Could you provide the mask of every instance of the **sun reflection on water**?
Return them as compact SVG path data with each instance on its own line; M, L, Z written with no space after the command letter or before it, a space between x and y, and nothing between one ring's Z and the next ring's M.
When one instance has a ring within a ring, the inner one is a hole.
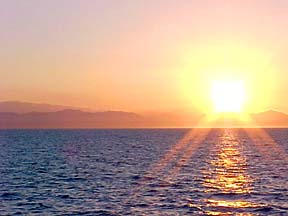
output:
M209 169L203 172L206 177L203 183L206 193L211 196L205 201L207 209L206 214L209 215L230 215L234 210L259 207L257 204L244 200L243 197L252 191L251 183L254 181L247 173L247 161L245 156L241 150L242 146L236 134L235 130L231 130L225 129L222 136L218 137L219 139L215 147L215 157L210 162ZM238 215L251 215L250 213L244 214L240 211Z

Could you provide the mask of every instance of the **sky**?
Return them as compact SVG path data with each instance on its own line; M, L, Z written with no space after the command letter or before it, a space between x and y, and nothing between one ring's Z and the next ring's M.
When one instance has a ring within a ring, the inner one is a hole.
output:
M246 112L256 112L274 108L288 113L288 105L286 101L288 90L287 62L288 50L288 0L243 0L239 1L209 0L121 0L51 0L47 1L31 0L22 1L16 0L0 0L0 101L15 100L93 108L97 110L119 110L140 112L153 111L201 111L208 112L213 108L211 97L211 83L220 80L239 80L244 83L246 99L245 108Z

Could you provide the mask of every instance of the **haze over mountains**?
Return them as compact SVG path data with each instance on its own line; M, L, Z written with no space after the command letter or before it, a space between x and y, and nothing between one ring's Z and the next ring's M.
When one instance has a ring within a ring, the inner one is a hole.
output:
M175 112L165 113L158 113L142 115L136 113L119 111L92 111L82 108L57 105L43 104L13 101L8 101L4 102L0 102L0 128L67 128L129 128L164 127L183 127L204 126L198 124L205 115L201 113L194 112L190 113ZM270 110L267 111L250 115L253 120L253 124L246 125L242 122L238 122L233 119L228 119L219 118L214 127L229 126L248 126L283 127L288 126L288 115L277 111Z
M0 102L0 112L8 112L19 113L38 112L53 112L60 111L66 109L72 109L84 111L92 111L92 110L85 108L76 107L59 105L54 105L42 103L36 103L17 101L2 101L4 102Z

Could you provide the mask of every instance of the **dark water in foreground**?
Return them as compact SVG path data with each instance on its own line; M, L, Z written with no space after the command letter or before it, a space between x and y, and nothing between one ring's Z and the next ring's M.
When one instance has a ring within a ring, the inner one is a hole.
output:
M193 129L156 129L144 130L0 130L0 215L242 215L288 215L288 129Z

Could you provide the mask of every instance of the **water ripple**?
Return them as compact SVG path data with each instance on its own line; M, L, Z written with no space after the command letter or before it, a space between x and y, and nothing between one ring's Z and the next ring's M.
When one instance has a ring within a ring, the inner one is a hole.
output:
M142 129L140 130L0 130L0 215L240 215L288 215L288 187L287 160L282 158L287 158L288 144L288 129L268 129L264 130L246 129L193 129Z

